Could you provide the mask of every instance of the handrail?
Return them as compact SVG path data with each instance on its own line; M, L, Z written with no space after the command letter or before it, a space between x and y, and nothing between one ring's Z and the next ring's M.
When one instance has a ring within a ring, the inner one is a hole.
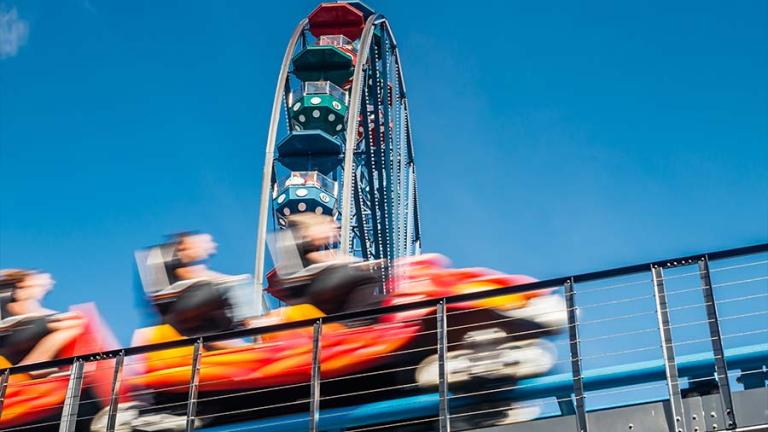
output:
M639 273L655 267L665 267L692 263L705 256L711 260L724 259L759 253L768 252L768 242L754 245L648 262L605 270L555 278L519 285L483 291L479 291L442 298L428 299L410 303L341 313L327 316L322 318L325 324L400 312L434 307L443 300L448 304L453 304L493 297L521 293L563 285L566 281L585 282ZM204 343L240 338L312 326L318 319L308 319L299 321L255 327L180 339L172 341L118 349L69 357L25 365L13 366L9 368L0 368L0 375L7 370L12 374L25 373L68 365L77 360L92 361L114 358L123 352L125 356L138 355L160 350L189 346L200 340Z
M379 421L396 421L422 417L427 413L437 412L441 398L437 392L431 393L400 397L379 402L372 402L341 408L326 408L321 411L319 421L321 428L329 430L354 428L370 425L373 418ZM567 373L523 379L516 384L514 389L493 391L482 395L451 395L451 407L466 406L480 398L498 400L527 400L554 396L561 397L572 393L572 375ZM584 375L586 390L595 391L615 387L617 381L621 387L664 379L664 365L661 359L587 370ZM305 430L301 425L307 414L290 414L251 421L238 425L245 430L258 430L262 432L288 432ZM741 369L768 361L768 343L728 349L725 353L734 369ZM714 360L711 353L699 353L681 356L679 362L681 376L688 377L711 373L711 364ZM206 428L207 431L214 432L229 430L230 425Z

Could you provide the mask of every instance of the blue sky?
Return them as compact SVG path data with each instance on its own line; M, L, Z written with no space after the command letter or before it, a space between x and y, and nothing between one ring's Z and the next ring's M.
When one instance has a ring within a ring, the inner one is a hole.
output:
M390 19L399 43L411 105L425 249L445 253L459 266L479 265L544 278L617 266L670 256L768 241L768 5L762 1L723 2L520 2L490 1L474 7L465 2L371 2ZM72 303L94 300L124 343L138 322L133 287L132 250L161 240L164 234L190 229L210 231L221 245L213 266L228 273L251 273L263 152L276 77L285 46L295 24L315 7L316 1L266 2L0 0L1 26L12 45L0 44L0 257L0 267L36 267L52 272L58 283L48 300L50 307L62 309Z

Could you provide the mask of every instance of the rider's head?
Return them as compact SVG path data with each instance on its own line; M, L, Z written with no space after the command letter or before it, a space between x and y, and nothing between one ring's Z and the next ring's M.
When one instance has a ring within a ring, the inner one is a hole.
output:
M181 263L186 264L202 261L207 259L217 252L217 245L210 234L200 233L184 232L173 236L176 246L175 253Z
M314 213L301 213L287 217L287 227L292 230L297 241L306 246L310 246L315 249L330 245L338 244L339 238L339 226L332 217L324 215L318 215Z
M0 295L11 301L20 301L31 300L40 301L52 287L54 282L50 274L42 272L26 270L11 269L9 270L0 270Z

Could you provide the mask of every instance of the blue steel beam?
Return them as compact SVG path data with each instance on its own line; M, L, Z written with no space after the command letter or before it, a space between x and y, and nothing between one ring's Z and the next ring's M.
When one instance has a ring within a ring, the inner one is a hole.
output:
M388 225L387 203L389 199L386 187L389 181L388 177L387 146L381 136L382 124L382 119L379 111L382 101L378 86L379 76L378 63L381 57L377 50L376 45L372 44L370 48L371 67L369 69L368 81L365 85L370 86L367 94L372 100L373 112L374 134L368 142L373 148L373 152L377 160L379 174L373 182L373 170L370 175L375 188L370 195L375 199L376 207L379 213L381 229L379 231L381 242L377 259L389 259L390 239ZM367 119L367 107L364 116L365 125L364 132L369 127Z
M384 189L387 193L386 202L387 237L389 238L390 249L386 252L388 253L387 259L393 260L397 257L395 232L397 223L394 213L393 205L398 202L398 187L395 183L393 176L393 159L398 156L393 143L390 125L392 119L389 104L390 95L389 86L389 64L390 50L387 32L382 32L382 36L380 40L381 52L381 81L382 85L379 103L383 110L383 130L384 138L383 147L385 162L385 169L384 176L386 180L386 188ZM373 83L377 85L378 81Z
M359 177L357 166L357 162L353 171L353 188L352 192L353 196L358 235L358 239L360 243L361 252L363 260L368 261L370 260L371 256L368 243L368 238L363 211L363 200L361 194L361 180Z
M375 152L372 146L374 142L370 135L370 131L367 107L368 96L367 85L363 84L361 88L361 98L366 104L362 115L363 127L363 139L366 144L368 152L363 158L368 177L368 186L367 191L369 200L367 205L371 215L371 228L373 244L374 244L373 253L374 258L382 258L382 250L381 241L379 237L379 216L377 212L377 201L375 193L374 179L373 175L374 167L372 158L374 157ZM370 76L370 72L364 76L366 83ZM362 235L366 235L365 226L363 226ZM347 133L357 133L357 131L347 131ZM356 210L363 212L362 206Z

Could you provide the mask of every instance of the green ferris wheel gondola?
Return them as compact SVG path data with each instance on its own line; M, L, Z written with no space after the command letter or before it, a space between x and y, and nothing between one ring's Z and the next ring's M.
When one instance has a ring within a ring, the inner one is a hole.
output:
M342 48L331 45L324 45L320 46L308 46L296 55L293 59L293 72L296 77L303 81L329 81L337 85L341 86L352 77L354 70L355 58L354 54Z
M289 113L291 121L291 126L294 131L313 130L319 130L333 136L343 133L347 110L346 92L326 80L317 82L304 82L303 93L290 103Z

